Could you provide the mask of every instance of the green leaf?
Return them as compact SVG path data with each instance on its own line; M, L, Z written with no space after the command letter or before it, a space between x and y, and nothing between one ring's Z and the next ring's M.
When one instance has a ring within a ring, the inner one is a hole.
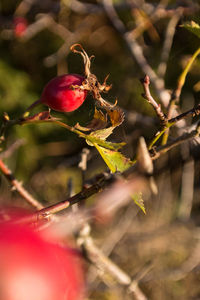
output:
M118 172L116 171L122 172L129 168L130 167L135 163L131 161L131 160L127 158L121 153L120 152L108 149L105 148L98 145L99 144L94 144L94 145L98 151L109 168L113 173Z
M144 204L144 202L142 198L142 194L141 192L133 195L131 195L131 197L137 206L142 210L144 214L146 214L146 210Z
M112 134L113 130L115 127L108 127L110 128L106 128L98 130L97 130L91 133L90 136L91 136L104 140Z
M187 22L180 26L183 27L188 30L194 34L199 38L200 38L200 25L193 21L189 22Z
M94 146L98 145L103 147L107 149L113 150L117 150L123 147L126 143L123 142L119 143L114 143L106 141L105 141L102 139L100 139L96 137L89 135L84 135L86 136L81 136L86 139L86 141L90 146Z

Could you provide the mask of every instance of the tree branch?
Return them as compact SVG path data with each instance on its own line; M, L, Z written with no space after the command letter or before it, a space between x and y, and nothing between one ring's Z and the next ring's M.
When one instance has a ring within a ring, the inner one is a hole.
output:
M110 259L106 256L104 254L95 244L92 238L87 230L87 228L84 228L84 229L80 234L78 241L79 245L83 247L85 253L90 262L95 265L97 269L104 272L108 272L119 284L127 286L130 292L134 294L135 298L138 300L147 300L146 296L144 294L140 288L139 289L138 283L136 280L132 281L131 277L118 266Z
M167 106L169 102L170 97L168 92L166 91L164 87L164 83L163 79L159 78L152 68L148 63L143 53L142 47L139 44L136 40L132 38L132 34L131 32L127 32L125 26L118 16L113 5L113 4L112 0L102 0L102 3L104 7L106 13L108 17L117 31L121 34L130 50L132 55L139 65L144 73L148 75L151 79L153 84L160 99L164 106Z
M175 13L169 21L166 32L165 40L163 46L161 57L161 61L158 67L158 74L163 78L164 78L166 71L167 67L167 63L172 45L175 32L177 24L182 14L182 8Z
M161 108L161 105L160 105L155 101L150 92L149 86L150 84L150 79L148 75L145 75L145 76L141 81L142 84L144 89L144 94L142 94L143 98L144 98L151 104L155 111L159 119L162 126L166 125L167 119Z
M15 177L11 171L1 159L0 160L0 169L1 171L7 179L10 182L14 189L16 189L19 194L30 204L37 209L39 209L39 210L43 208L43 205L30 194L22 185Z
M168 123L173 124L171 123L175 123L189 116L198 116L200 113L200 104L197 105L197 106L177 116L168 120Z
M168 151L174 147L181 144L182 143L191 139L192 138L199 136L200 132L200 122L199 122L195 130L194 130L189 133L185 133L181 136L165 145L155 148L151 149L150 152L152 159L156 159L162 154Z

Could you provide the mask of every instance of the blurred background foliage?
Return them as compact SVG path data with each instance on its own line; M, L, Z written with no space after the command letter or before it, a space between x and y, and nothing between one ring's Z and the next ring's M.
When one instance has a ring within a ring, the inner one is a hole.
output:
M123 37L112 25L104 10L102 3L107 1L93 0L88 1L66 0L58 1L54 0L32 1L1 0L0 5L0 117L6 111L12 120L18 118L30 104L39 98L46 83L58 74L69 73L83 74L83 63L79 56L70 52L70 46L74 43L81 43L89 55L94 55L92 70L102 83L107 74L111 74L107 82L112 83L112 88L105 98L113 103L117 97L119 106L126 112L127 119L110 139L114 141L128 141L124 151L127 156L133 158L139 136L143 135L147 140L151 139L156 130L155 123L150 122L155 115L153 109L141 96L142 90L140 79L145 74L129 50ZM88 147L84 141L64 129L51 124L16 126L7 130L6 139L1 146L4 151L17 140L21 139L25 142L9 158L5 160L16 176L43 202L56 202L68 194L68 182L73 181L73 193L78 192L82 184L82 176L78 166L81 148ZM115 0L114 4L119 18L127 30L131 31L141 26L141 22L149 19L150 25L144 32L138 35L137 40L141 47L148 62L157 73L167 26L173 15L158 16L155 22L151 21L151 15L147 16L144 7L149 11L162 4L166 11L182 8L176 27L165 76L166 89L171 91L176 87L177 79L191 56L199 46L199 38L179 26L186 21L200 22L198 0L161 1ZM171 153L180 168L169 162L166 173L171 175L168 179L160 178L161 189L167 193L147 203L148 216L141 216L136 220L138 227L139 221L143 221L141 232L146 237L136 246L126 238L113 255L113 258L135 275L147 260L153 260L153 256L159 254L155 264L158 269L181 263L189 254L185 247L191 237L187 229L180 227L174 229L174 236L163 238L163 242L157 243L159 236L148 245L146 228L152 228L152 218L156 218L163 223L176 215L178 204L173 202L180 197L181 191L180 175L183 167L179 149ZM144 288L151 299L200 299L199 276L189 275L188 280L175 282L169 280L144 283ZM180 99L180 109L184 111L199 103L200 95L200 61L198 57L187 77ZM61 118L67 123L73 125L79 122L82 126L90 122L94 112L94 100L89 95L86 101L77 111L67 114L52 112L54 116ZM92 149L86 175L87 179L107 168L95 150ZM99 289L94 290L93 299L125 299L122 290L116 289L105 291L101 284ZM25 32L20 36L15 35L14 20L19 16L26 19L28 26ZM9 191L6 181L1 177L1 193L2 201L14 201L16 194ZM197 151L196 176L195 208L194 217L199 211L199 155ZM127 252L130 252L139 259L131 265ZM180 238L174 252L172 245L176 238ZM159 102L156 90L151 86L152 93ZM143 122L134 121L135 116L142 116ZM33 110L36 112L47 109L43 106ZM166 240L172 243L170 251ZM188 126L193 120L187 120ZM168 191L167 183L172 190ZM166 255L164 248L169 250Z

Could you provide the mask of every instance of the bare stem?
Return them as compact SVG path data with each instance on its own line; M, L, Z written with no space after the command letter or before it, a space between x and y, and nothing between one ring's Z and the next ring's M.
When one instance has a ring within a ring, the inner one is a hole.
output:
M24 116L30 112L28 111L30 111L34 108L42 103L41 100L42 99L39 99L37 100L30 105L25 111L23 115Z
M106 13L113 25L116 29L122 36L131 52L132 55L139 65L144 73L148 74L150 77L163 105L166 106L168 105L170 96L164 87L164 83L163 79L159 78L144 56L142 48L138 42L132 37L132 33L126 31L126 27L120 19L117 14L112 0L101 0L104 7Z
M177 82L177 86L175 90L173 91L171 99L168 107L168 111L167 116L169 120L172 117L173 113L176 109L177 102L178 104L179 102L182 89L185 83L186 77L192 65L196 58L200 53L200 46L195 52L188 62L185 68L179 77ZM169 128L165 133L163 139L163 144L166 144L168 139L169 133Z
M168 120L168 123L172 124L173 122L173 124L189 116L194 116L192 117L199 115L200 113L200 104L197 105L197 106L177 116Z
M200 46L195 52L188 62L186 66L181 74L178 79L177 86L176 90L173 93L172 98L172 102L174 99L177 103L179 101L180 95L182 91L182 89L185 83L186 77L192 65L196 58L200 53Z
M34 207L39 210L43 208L43 205L30 194L22 185L15 177L11 171L1 159L0 160L0 169L1 171L7 179L10 182L14 189L16 189L19 194L29 203Z
M161 136L165 135L167 132L167 134L164 140L165 142L162 144L164 145L166 144L168 135L169 133L169 128L179 121L189 116L196 116L200 114L200 104L197 105L197 106L171 119L167 121L166 126L167 127L164 127L162 131L156 133L156 134L153 139L150 143L148 148L151 149L155 143L159 140Z
M14 152L21 146L24 144L25 144L25 140L24 139L20 139L16 141L10 146L10 147L1 153L0 154L0 159L4 159L10 157L13 153Z
M26 217L21 219L20 222L25 223L34 222L34 223L38 221L39 220L48 218L51 215L59 212L69 207L86 199L102 190L109 182L108 178L103 174L96 180L96 182L95 183L88 187L84 187L81 192L80 192L75 195L57 203L47 207L42 207L36 212Z
M196 128L196 129L188 133L184 133L183 135L165 145L163 145L154 149L150 152L152 157L152 159L156 159L162 154L168 151L174 147L180 145L180 144L193 138L199 136L200 132L200 124L199 122Z
M94 266L101 272L98 273L102 274L102 271L108 273L120 284L128 287L130 293L132 293L135 297L135 299L140 300L147 300L146 296L145 295L140 288L139 289L138 283L136 280L132 281L131 277L125 272L109 258L96 246L92 238L88 233L86 229L88 228L84 228L82 232L80 234L78 241L81 246L82 246L87 257Z
M176 26L182 14L182 9L179 9L169 21L166 32L165 39L163 46L161 57L161 61L158 67L158 74L163 78L164 78L166 71L167 67L167 63L172 45L173 40L176 28Z
M142 84L144 89L144 94L141 95L151 104L155 111L160 121L162 126L166 125L167 119L161 108L161 105L158 104L152 96L150 92L149 85L150 87L150 79L148 75L145 75L145 76L141 81Z

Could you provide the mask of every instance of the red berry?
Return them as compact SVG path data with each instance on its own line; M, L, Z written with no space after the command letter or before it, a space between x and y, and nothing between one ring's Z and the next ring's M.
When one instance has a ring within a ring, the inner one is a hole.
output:
M54 243L48 241L37 232L34 231L26 225L19 225L3 222L0 225L0 289L1 294L0 298L6 300L57 300L61 299L70 300L80 299L83 289L83 275L81 270L79 258L72 248L62 248Z
M87 95L87 91L73 86L81 86L85 78L77 74L66 74L54 78L46 85L42 93L41 100L41 102L45 104L54 110L64 112L70 112L75 110L81 106L85 99Z
M27 28L28 24L26 19L23 17L15 17L14 20L14 32L16 37L22 37Z

